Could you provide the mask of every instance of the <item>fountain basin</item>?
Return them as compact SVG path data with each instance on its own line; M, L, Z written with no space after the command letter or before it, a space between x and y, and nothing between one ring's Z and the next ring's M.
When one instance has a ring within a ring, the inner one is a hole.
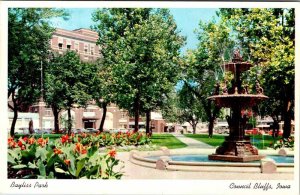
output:
M207 99L214 100L216 104L217 105L221 107L228 107L230 108L234 106L234 105L238 105L242 108L249 107L251 107L262 101L269 98L268 97L262 94L224 94L222 95L216 95L208 97Z
M181 149L169 150L167 154L165 149L160 151L131 151L130 160L134 164L145 167L170 171L183 171L206 172L228 172L251 173L265 173L263 170L265 165L264 161L269 160L274 162L272 166L275 167L275 171L272 173L294 173L293 153L289 152L286 158L283 158L278 155L278 151L264 151L259 153L267 157L261 160L257 161L247 162L230 162L222 161L208 160L208 155L212 153L215 149ZM190 160L197 155L202 161L194 160L196 161ZM281 159L286 159L282 162Z
M207 155L200 154L188 154L186 155L172 155L168 157L170 157L172 161L176 161L181 162L179 161L190 162L207 162L212 163L217 162L215 163L221 162L226 164L227 163L231 163L227 161L211 160L210 161ZM294 163L294 156L288 156L270 155L266 155L268 156L264 156L264 158L269 158L274 160L276 164L285 163ZM144 157L146 158L154 160L157 160L161 157L159 156L147 156L149 157ZM256 160L258 161L252 161L249 163L260 163L260 160ZM233 162L236 163L238 162Z

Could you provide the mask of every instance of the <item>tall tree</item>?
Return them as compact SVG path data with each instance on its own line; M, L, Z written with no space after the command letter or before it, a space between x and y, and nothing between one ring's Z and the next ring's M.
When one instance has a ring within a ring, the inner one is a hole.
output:
M214 86L223 79L224 73L222 70L222 65L225 61L230 59L234 44L234 42L230 35L230 30L223 21L218 22L212 21L205 23L200 21L199 26L196 32L199 40L198 47L193 51L188 51L186 58L185 79L184 81L186 85L197 97L200 103L204 109L206 114L206 118L205 119L209 121L209 136L212 137L213 133L213 128L215 120L218 116L221 108L215 106L214 103L206 99L213 94L214 90Z
M274 107L274 109L263 109L269 112L265 114L272 115L274 111L280 110L280 114L284 121L284 137L289 137L291 132L291 120L293 117L294 102L295 72L295 9L291 8L287 9L275 8L270 9L258 8L254 8L250 9L221 9L219 14L223 18L229 21L230 26L234 31L242 47L244 54L249 56L253 63L261 66L261 74L258 76L265 90L264 93L270 97L266 105L269 107Z
M184 122L189 122L193 129L193 134L197 133L196 132L196 128L198 123L202 121L202 118L206 117L205 116L205 112L201 103L200 105L197 99L197 97L194 92L190 89L192 87L185 83L181 89L177 92L178 96L178 107L180 111L179 112L179 122L183 123Z
M179 50L184 42L184 38L180 36L173 18L167 9L154 9L142 8L140 9L103 9L99 10L94 13L94 21L100 23L95 28L99 34L99 45L103 45L102 53L106 64L112 66L112 72L115 84L117 90L116 103L121 107L134 112L135 122L135 132L138 128L139 116L143 110L148 113L159 105L159 100L164 94L168 93L176 81L176 70L178 66Z
M98 129L101 133L103 130L106 117L107 109L108 104L113 103L116 95L116 90L113 77L112 78L111 69L112 67L103 63L106 61L103 58L99 60L98 61L94 67L96 69L92 71L97 72L91 81L91 84L89 89L90 93L98 106L103 109L101 121Z
M41 79L39 75L41 75L41 63L46 64L48 55L49 45L49 40L54 29L50 26L49 19L56 17L67 16L66 12L60 9L40 8L9 8L8 13L8 98L11 98L11 102L7 106L14 111L14 116L10 131L10 135L13 136L18 115L18 111L26 111L30 105L36 102L41 95Z
M46 99L49 105L57 106L59 110L66 109L68 113L68 134L72 133L71 132L72 124L71 114L71 110L76 104L76 107L85 106L88 102L88 101L92 100L92 96L89 92L89 88L93 83L93 78L97 76L98 72L95 64L91 63L85 63L81 62L80 58L77 53L72 51L68 51L63 54L58 54L50 61L49 66L47 70L45 78L46 86ZM58 120L58 118L55 119Z

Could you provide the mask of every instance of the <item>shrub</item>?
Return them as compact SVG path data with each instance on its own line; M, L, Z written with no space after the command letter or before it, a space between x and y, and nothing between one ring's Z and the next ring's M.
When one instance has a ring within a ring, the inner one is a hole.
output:
M284 138L279 140L274 143L273 147L274 149L283 148L289 148L294 149L294 138L295 137L291 136L288 138Z
M96 145L87 145L80 142L73 143L71 137L65 135L54 142L48 142L48 139L40 138L36 140L33 137L29 138L25 137L18 140L11 138L8 139L8 178L21 178L40 179L53 178L76 179L80 178L97 179L99 178L104 179L119 179L123 176L120 170L115 170L120 161L115 158L116 153L113 149L107 154L99 155L98 148Z

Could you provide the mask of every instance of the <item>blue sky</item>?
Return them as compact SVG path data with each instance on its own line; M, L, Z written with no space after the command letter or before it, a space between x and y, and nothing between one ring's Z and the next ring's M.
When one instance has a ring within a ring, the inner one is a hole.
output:
M185 46L182 51L186 51L186 49L191 49L196 48L197 44L197 39L194 31L198 26L200 20L205 21L211 20L215 17L217 17L215 13L218 9L194 8L174 8L170 9L170 10L175 19L181 34L187 37L187 42ZM58 18L53 20L52 21L53 26L56 27L65 29L72 30L80 28L90 28L90 26L94 24L91 18L91 15L95 9L93 8L74 8L66 10L70 13L70 19L66 21Z

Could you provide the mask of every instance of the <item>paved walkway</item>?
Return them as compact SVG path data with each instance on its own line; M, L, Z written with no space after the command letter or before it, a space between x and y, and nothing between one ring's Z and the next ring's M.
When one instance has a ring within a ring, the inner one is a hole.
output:
M203 142L195 140L196 139L190 138L189 138L181 134L173 134L174 136L182 142L186 144L187 146L187 148L206 148L204 149L209 148L209 149L212 148L216 148L214 147L209 145Z

